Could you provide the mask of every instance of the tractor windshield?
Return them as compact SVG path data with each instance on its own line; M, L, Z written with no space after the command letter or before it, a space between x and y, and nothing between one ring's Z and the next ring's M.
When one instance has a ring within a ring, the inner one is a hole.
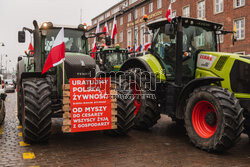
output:
M193 52L205 50L203 51L216 51L216 39L214 31L210 31L203 28L204 27L193 26L189 26L187 27L183 27L183 51L189 51Z
M65 52L79 53L83 53L86 54L86 40L87 39L83 38L83 32L78 30L70 29L64 29L64 36L65 48ZM45 57L47 57L52 47L56 37L60 29L48 29L47 32L47 34L44 40L44 45Z
M125 60L125 55L124 57L123 53L115 52L111 52L113 53L106 53L106 61L108 62L105 62L111 66L119 65L123 64Z

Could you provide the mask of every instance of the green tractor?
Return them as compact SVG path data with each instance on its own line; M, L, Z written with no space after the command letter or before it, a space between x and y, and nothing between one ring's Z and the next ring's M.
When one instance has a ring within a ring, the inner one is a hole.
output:
M119 71L121 66L128 58L128 53L127 49L120 48L119 46L115 46L117 47L104 48L100 48L97 52L96 57L95 55L96 62L98 65L101 71L108 72L117 72Z
M233 33L233 32L221 30L222 25L208 21L190 18L180 17L176 17L170 22L165 19L159 19L148 24L149 29L153 31L152 48L149 54L140 57L128 59L122 66L120 70L128 72L127 76L136 99L135 104L136 108L135 113L136 117L135 122L137 128L149 128L156 124L161 114L166 114L178 123L184 123L188 135L192 143L197 147L210 152L217 151L223 151L232 147L238 140L244 129L249 136L250 132L250 71L250 58L246 56L228 53L217 52L220 46L217 36L222 34Z
M86 78L95 77L99 70L94 59L91 58L88 54L88 47L87 38L85 34L86 30L84 26L80 24L78 27L66 26L61 26L54 25L50 22L43 23L39 29L37 21L33 21L34 29L24 27L23 30L18 32L18 40L21 44L25 42L25 31L27 31L33 36L34 48L33 54L29 53L28 52L27 57L19 57L17 67L17 92L18 114L18 118L23 127L23 133L24 141L30 143L37 143L47 141L51 130L51 125L52 123L51 118L61 118L63 113L62 108L62 98L63 100L62 88L63 84L68 84L70 78ZM64 27L65 57L65 83L63 83L63 64L52 68L42 76L41 72L51 49L54 41L59 31L63 27ZM133 126L133 114L134 106L128 105L134 99L117 98L118 107L117 108L117 129L111 130L109 134L116 134L121 135L126 134L129 129ZM117 83L117 88L127 85L124 80L122 86ZM123 93L121 90L117 90L119 95Z

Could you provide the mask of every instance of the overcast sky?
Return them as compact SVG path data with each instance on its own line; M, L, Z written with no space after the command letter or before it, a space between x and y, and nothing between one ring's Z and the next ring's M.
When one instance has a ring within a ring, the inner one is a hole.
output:
M34 19L38 21L39 25L43 22L50 21L56 24L73 25L78 25L80 22L80 9L82 8L83 12L83 16L82 20L89 25L91 24L91 19L107 9L121 0L0 0L0 42L4 42L5 47L0 46L0 54L7 54L8 58L7 59L12 61L8 65L8 69L11 69L16 66L17 61L17 57L24 54L24 50L27 50L30 39L28 31L26 34L26 39L27 39L25 44L19 44L17 40L17 35L18 31L22 30L22 26L33 28L32 22ZM4 69L6 65L6 59L4 55L3 60Z

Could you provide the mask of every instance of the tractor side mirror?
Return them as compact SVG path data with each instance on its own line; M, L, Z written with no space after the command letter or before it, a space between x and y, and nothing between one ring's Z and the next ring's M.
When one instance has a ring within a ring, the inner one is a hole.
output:
M111 44L111 40L110 36L106 36L105 38L105 42L107 46L110 46Z
M174 28L173 24L166 24L165 27L165 34L168 35L174 35Z
M18 42L21 43L25 43L25 31L18 31Z
M21 61L22 59L22 57L20 55L18 58L18 61Z

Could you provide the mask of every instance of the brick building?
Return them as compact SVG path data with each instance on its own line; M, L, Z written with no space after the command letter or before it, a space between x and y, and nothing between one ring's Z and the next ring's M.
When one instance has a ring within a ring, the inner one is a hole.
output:
M236 31L237 41L234 46L232 43L232 36L229 34L221 37L221 51L228 52L246 54L250 54L250 29L246 27L250 27L250 1L246 0L122 0L104 12L92 19L92 24L88 32L95 32L96 27L98 20L100 25L100 31L107 21L109 33L111 34L114 16L116 16L118 31L115 41L115 43L119 43L121 47L125 48L129 45L134 47L134 31L136 36L135 45L143 45L151 39L150 35L144 35L146 28L143 18L144 14L147 14L149 19L148 22L165 16L170 3L172 3L173 16L181 16L205 19L223 24L225 30L233 30L235 24L237 28L237 33ZM94 39L90 39L89 43L91 48ZM134 29L134 20L135 22L135 32Z

